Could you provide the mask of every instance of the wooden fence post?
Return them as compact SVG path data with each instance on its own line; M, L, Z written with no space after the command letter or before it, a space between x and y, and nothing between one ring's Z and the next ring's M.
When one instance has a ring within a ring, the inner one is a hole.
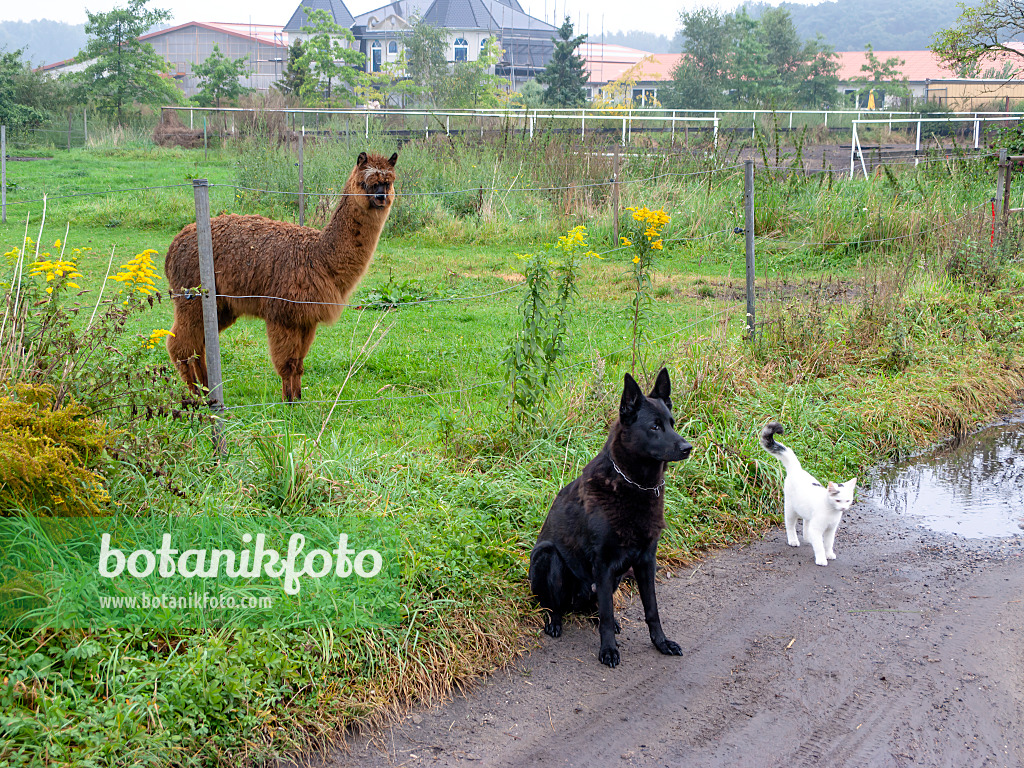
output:
M2 223L7 224L6 197L7 182L6 177L6 125L0 125L0 210Z
M754 288L755 264L754 235L755 228L754 207L754 168L752 160L745 160L744 193L745 225L744 231L745 237L746 267L746 290L747 308L746 312L747 330L747 339L753 341L755 337L755 311Z
M619 168L619 151L617 146L613 151L613 163L612 186L611 194L612 200L613 222L613 247L618 247L620 243L619 236L619 186L618 182Z
M1005 182L1005 170L1008 164L1008 152L1006 148L999 149L999 157L997 169L996 192L993 201L994 206L999 205L1001 210L1006 207L1003 199ZM1001 224L1003 218L1001 214L999 218ZM993 210L993 215L995 218L995 210Z
M304 226L305 197L304 192L304 124L298 138L298 164L299 212L299 225Z
M223 454L227 452L226 442L220 428L219 414L224 410L223 389L219 343L219 332L216 288L208 191L209 185L207 179L193 179L195 205L205 340L209 406L214 413L213 439L218 451Z

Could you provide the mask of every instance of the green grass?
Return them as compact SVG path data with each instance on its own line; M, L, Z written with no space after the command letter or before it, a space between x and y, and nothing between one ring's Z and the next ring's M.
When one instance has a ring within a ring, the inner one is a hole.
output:
M127 436L101 463L116 516L205 515L257 520L266 515L331 515L370 510L390 518L406 540L401 555L403 620L396 628L160 632L53 628L0 634L1 759L13 765L244 764L340 738L346 724L378 721L415 701L428 701L514 657L539 625L524 581L528 554L551 500L602 446L630 359L628 250L585 262L561 377L552 389L543 425L525 429L510 413L501 357L518 321L522 287L482 299L405 305L391 312L350 308L333 327L321 329L306 362L302 405L283 406L260 321L242 320L222 335L228 456L216 454L206 421L148 421L127 412L111 417ZM991 255L981 218L960 217L989 198L992 173L985 166L937 165L864 182L780 176L758 182L758 317L768 321L755 345L743 341L743 289L742 190L735 167L707 176L657 177L669 167L689 172L730 163L626 159L622 203L665 207L674 217L666 232L667 247L656 263L646 372L669 366L680 431L695 444L694 456L669 472L662 559L678 563L752 536L779 521L778 467L757 448L756 431L771 417L781 418L804 463L821 477L847 478L886 458L934 442L1006 409L1024 388L1024 279L1015 245ZM479 192L458 204L417 195L386 232L353 303L369 303L390 292L445 299L485 295L516 285L520 253L534 252L580 222L587 224L596 250L612 250L606 199L515 192L481 206ZM156 150L76 151L17 166L17 199L130 185L189 184L189 174L226 184L257 176L287 185L290 159L278 150L254 145L240 155ZM92 303L115 245L114 268L147 247L162 251L190 216L191 188L50 201L42 242L52 244L71 222L68 247L92 247L81 260L83 302ZM435 144L402 146L398 168L408 192L484 185L567 186L603 169L572 171L551 144L530 154L518 146L460 151ZM233 188L213 188L211 209L296 216L287 197L235 197ZM307 151L313 180L335 178L353 162L346 147ZM120 346L171 322L166 301L129 320ZM3 251L20 242L25 226L12 218L0 232ZM842 301L820 300L826 285L848 288ZM34 205L28 233L36 239L41 206Z

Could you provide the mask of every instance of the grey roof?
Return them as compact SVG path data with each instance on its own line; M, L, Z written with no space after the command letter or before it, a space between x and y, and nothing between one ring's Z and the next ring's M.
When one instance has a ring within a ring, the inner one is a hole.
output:
M355 20L343 0L302 0L283 29L289 32L298 32L307 24L309 11L314 10L325 10L330 13L337 24L347 29L354 25Z
M436 26L451 29L476 29L494 31L503 29L534 30L555 34L556 28L545 22L528 15L523 11L517 0L435 0L424 15L424 21Z
M430 4L430 0L395 0L386 5L360 14L355 17L355 24L361 26L367 26L371 17L376 17L379 21L390 15L396 15L408 22L416 12L422 17Z

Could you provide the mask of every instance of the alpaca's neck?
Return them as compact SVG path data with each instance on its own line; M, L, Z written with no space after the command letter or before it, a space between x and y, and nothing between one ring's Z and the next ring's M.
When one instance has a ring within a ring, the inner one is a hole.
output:
M365 270L375 250L387 214L387 210L368 209L363 206L361 201L350 195L345 195L320 236L320 250L326 269L342 282L348 281L355 271L357 280Z

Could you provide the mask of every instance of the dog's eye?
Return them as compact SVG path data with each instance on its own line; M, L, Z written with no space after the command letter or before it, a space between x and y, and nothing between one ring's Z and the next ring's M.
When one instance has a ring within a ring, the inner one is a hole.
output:
M660 422L655 422L651 427L651 431L658 431L662 429L662 426Z

